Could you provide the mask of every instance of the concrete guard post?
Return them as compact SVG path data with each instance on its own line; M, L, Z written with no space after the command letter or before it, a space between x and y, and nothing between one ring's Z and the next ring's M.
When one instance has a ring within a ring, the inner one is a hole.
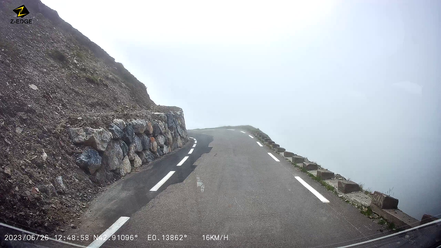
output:
M334 178L334 173L330 171L324 170L318 170L317 173L317 177L323 180L326 180Z
M352 181L344 180L339 180L338 183L338 191L339 191L345 194L349 193L354 192L360 191L360 186L356 183Z

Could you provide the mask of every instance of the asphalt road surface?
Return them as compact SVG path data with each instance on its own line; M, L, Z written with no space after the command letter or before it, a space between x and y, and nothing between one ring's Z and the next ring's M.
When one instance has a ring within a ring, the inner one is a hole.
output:
M189 131L189 135L195 138L183 149L172 156L165 158L148 173L139 173L112 188L98 200L101 211L94 210L94 223L98 223L94 231L101 233L121 216L130 217L113 235L116 240L107 240L101 247L164 247L171 246L194 247L332 247L363 241L385 234L379 231L382 227L361 214L357 209L346 203L290 164L265 146L260 146L255 138L239 130L215 129ZM162 186L157 187L157 183L165 182ZM189 158L181 163L185 155ZM312 188L315 193L308 189L308 185ZM158 191L149 191L155 187Z
M437 247L441 242L441 221L413 230L388 236L380 230L384 228L363 215L354 207L345 202L306 175L244 131L225 129L207 129L188 132L193 138L184 147L127 176L114 184L94 200L79 227L59 236L63 241L87 247L220 247L333 247L349 245L373 239L378 241L362 244L356 247ZM8 247L72 247L58 242L46 241L33 244L18 242L10 242ZM11 232L9 228L0 227L0 231Z

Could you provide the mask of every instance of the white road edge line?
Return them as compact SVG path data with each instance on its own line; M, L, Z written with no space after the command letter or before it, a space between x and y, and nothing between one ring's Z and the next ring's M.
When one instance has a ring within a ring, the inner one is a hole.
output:
M264 146L259 142L256 143L261 147Z
M177 165L178 166L182 166L183 163L187 160L189 156L185 156Z
M189 152L188 154L192 154L193 150L194 151L193 147Z
M150 191L157 191L175 172L176 171L170 171L167 175L156 184Z
M269 153L267 154L272 157L276 162L280 162L281 161L277 159L273 154Z
M244 130L243 132L242 130L241 132L245 134Z
M297 176L294 177L305 187L312 193L321 201L324 203L329 203L329 200L328 200L312 187L308 184L301 178Z
M195 143L192 147L194 147L192 148L196 147L196 145Z
M116 231L130 219L130 217L123 217L125 216L121 217L104 232L94 241L87 247L89 248L98 248L106 242Z
M250 135L248 136L253 139L254 139L254 137Z
M341 246L341 248L344 248L357 246L361 245L366 244L380 240L400 235L404 233L412 231L423 227L441 222L441 219L439 219L434 221L421 225L408 229L395 233L377 238L349 245L345 246Z

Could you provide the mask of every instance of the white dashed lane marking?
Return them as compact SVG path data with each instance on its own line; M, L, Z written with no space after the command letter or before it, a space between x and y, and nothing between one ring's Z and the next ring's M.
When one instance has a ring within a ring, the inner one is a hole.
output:
M183 163L187 160L189 156L185 156L177 165L178 166L182 166Z
M241 132L245 134L244 130L243 132L242 130Z
M267 154L272 157L276 162L280 162L281 161L277 159L273 154L269 153Z
M130 219L130 217L121 217L104 232L94 241L87 247L89 248L98 248L106 242L116 231Z
M188 154L192 154L193 150L194 151L193 147L188 153Z
M254 139L254 137L250 135L248 136L253 139Z
M194 147L192 148L196 147L196 145L195 143L192 147Z
M294 177L305 187L312 193L321 201L324 203L329 203L329 200L328 200L312 187L304 181L304 180L297 176Z
M256 143L261 147L264 146L259 142Z
M162 180L158 182L150 191L156 191L171 177L175 172L176 171L171 171L162 179L160 179Z

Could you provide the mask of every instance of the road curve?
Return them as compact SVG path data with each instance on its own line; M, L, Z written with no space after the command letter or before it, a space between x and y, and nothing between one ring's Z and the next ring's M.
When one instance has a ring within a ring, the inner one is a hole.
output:
M185 148L190 152L202 155L195 161L190 159L179 166L166 169L176 171L191 167L195 168L182 183L171 184L147 204L131 215L129 220L114 234L117 240L108 240L102 247L160 247L173 246L196 247L210 247L214 246L231 247L333 247L362 241L382 235L380 226L361 214L357 209L346 203L301 172L265 146L260 146L255 138L240 130L216 129L189 131L189 135L195 138L196 146ZM133 240L127 241L118 240L125 235L134 235ZM172 175L169 180L173 182L176 175Z

